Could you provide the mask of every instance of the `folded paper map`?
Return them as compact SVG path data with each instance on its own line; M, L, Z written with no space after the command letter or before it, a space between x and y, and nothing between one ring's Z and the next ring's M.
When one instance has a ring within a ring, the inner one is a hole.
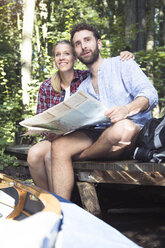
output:
M78 91L69 98L61 103L50 108L43 112L32 117L26 119L20 122L19 124L27 128L29 130L25 133L28 135L35 134L40 134L46 132L56 133L54 134L61 135L73 131L80 128L91 126L101 123L109 122L109 118L105 117L104 113L106 109L101 103L89 95L81 91Z

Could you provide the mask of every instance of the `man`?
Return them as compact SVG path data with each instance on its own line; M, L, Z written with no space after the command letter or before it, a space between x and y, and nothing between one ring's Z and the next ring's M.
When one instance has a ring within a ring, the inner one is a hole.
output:
M65 40L61 40L55 44L53 53L54 57L54 61L58 70L51 78L49 78L42 83L39 90L38 96L37 113L40 113L53 106L58 104L77 91L78 88L82 81L88 76L89 72L86 70L83 71L74 69L74 64L76 60L74 51L72 46L69 41ZM51 141L56 138L55 134L50 133L47 138L36 144L31 147L28 153L27 159L31 175L36 185L49 191L53 192L51 174L51 158L50 154L51 146ZM133 54L127 51L120 52L120 57L122 60L127 59L134 58Z
M94 27L85 23L75 25L71 32L71 41L78 59L86 65L91 73L89 77L80 85L79 89L91 95L103 103L107 108L105 115L110 121L108 124L95 126L88 129L79 130L64 136L53 141L51 146L52 162L52 174L53 188L55 193L67 199L70 199L74 181L74 177L72 165L72 159L86 160L93 159L117 159L130 158L134 149L134 144L139 131L147 119L151 118L151 110L157 103L158 97L155 89L142 71L134 61L130 60L126 62L122 62L119 57L104 59L101 56L100 51L102 44L99 34Z

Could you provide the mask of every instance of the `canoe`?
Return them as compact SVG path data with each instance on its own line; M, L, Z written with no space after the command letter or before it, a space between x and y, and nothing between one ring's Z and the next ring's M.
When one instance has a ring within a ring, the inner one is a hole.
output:
M51 194L33 185L29 186L20 182L20 181L4 174L0 173L0 198L1 212L4 205L5 207L3 208L5 212L1 213L1 218L3 218L15 220L20 220L32 215L40 211L47 211L54 212L58 215L61 215L61 207L59 201Z
M0 246L4 248L17 247L33 248L44 247L54 247L58 236L61 223L62 216L61 207L59 200L54 196L46 191L43 190L38 187L32 185L28 186L20 181L4 174L0 173L0 229L1 237Z
M39 247L46 248L101 248L99 247L108 248L110 247L115 248L138 248L140 247L117 230L100 219L89 213L75 204L61 197L48 192L35 186L29 186L13 178L3 174L0 174L0 229L1 237L0 241L1 247L10 248L10 247L39 248Z

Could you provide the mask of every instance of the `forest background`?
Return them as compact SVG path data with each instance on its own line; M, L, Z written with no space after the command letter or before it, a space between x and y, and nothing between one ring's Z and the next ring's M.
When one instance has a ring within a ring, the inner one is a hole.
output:
M159 94L159 103L154 114L157 118L164 113L165 97L165 0L1 0L0 5L0 109L0 168L10 164L17 164L17 162L4 154L5 146L14 143L31 143L37 140L33 137L24 137L20 135L25 131L19 125L20 121L35 114L39 87L42 81L48 78L55 70L52 54L52 47L58 40L71 38L69 34L72 27L77 23L84 21L94 24L100 32L103 43L103 47L101 52L103 57L118 56L120 51L129 50L135 54L137 62L153 83ZM75 68L85 69L84 65L78 62Z

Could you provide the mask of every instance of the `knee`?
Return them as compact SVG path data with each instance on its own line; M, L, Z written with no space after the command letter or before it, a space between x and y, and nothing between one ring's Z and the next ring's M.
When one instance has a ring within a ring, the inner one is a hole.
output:
M115 139L117 141L128 141L128 143L137 132L138 132L139 128L135 123L127 119L120 121L114 124L110 130L109 131L107 136L110 140Z
M135 124L131 121L127 119L125 120L123 120L116 123L116 125L114 125L114 131L118 134L119 138L126 135L127 134L132 133L134 132Z
M66 154L68 157L69 151L69 146L72 144L68 144L67 139L64 138L66 137L62 137L62 138L57 139L52 142L51 147L51 156L52 158L57 157L64 157Z
M62 138L61 138L54 140L51 145L51 153L52 157L56 155L61 156L62 151L65 151L65 143L64 143Z
M32 167L37 163L38 159L39 161L42 155L39 149L34 145L35 146L31 147L29 151L27 156L27 160L29 167Z

